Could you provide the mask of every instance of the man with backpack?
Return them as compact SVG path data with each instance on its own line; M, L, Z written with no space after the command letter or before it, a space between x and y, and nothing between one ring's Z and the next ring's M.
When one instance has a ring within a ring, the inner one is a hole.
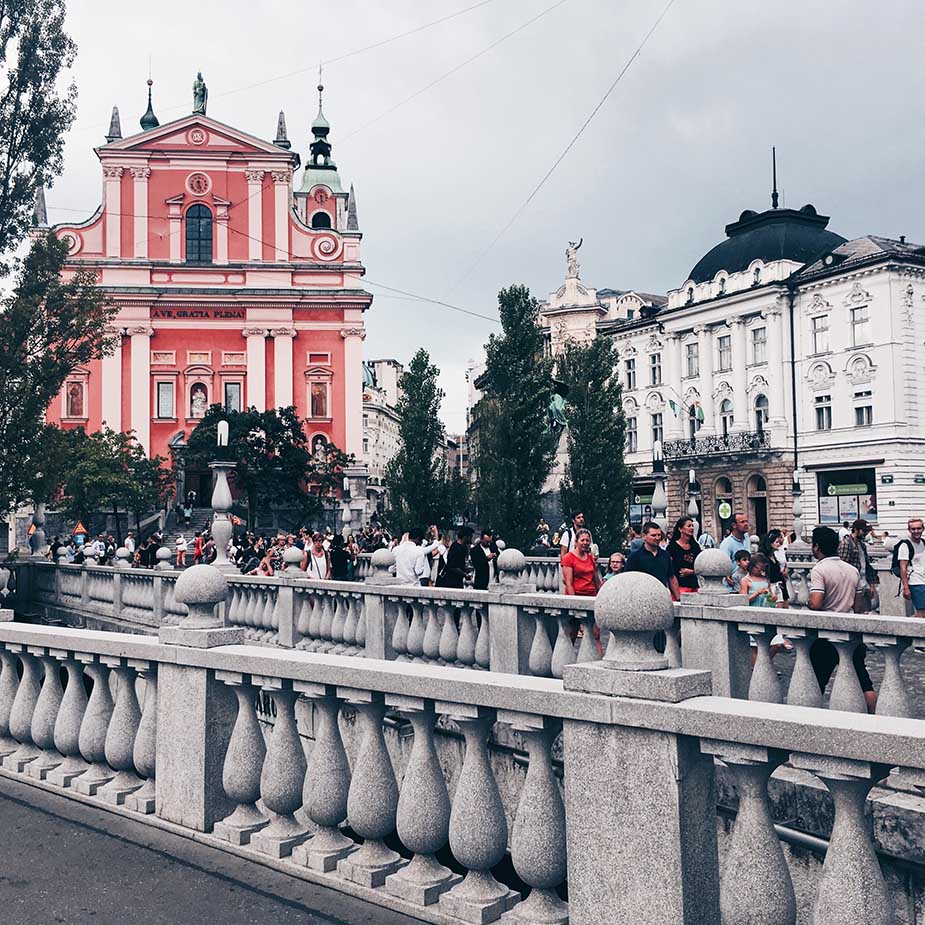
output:
M906 600L910 600L915 611L915 616L925 619L925 543L923 543L923 519L913 518L908 521L909 538L899 540L894 548L891 568L891 572L899 577L902 595Z

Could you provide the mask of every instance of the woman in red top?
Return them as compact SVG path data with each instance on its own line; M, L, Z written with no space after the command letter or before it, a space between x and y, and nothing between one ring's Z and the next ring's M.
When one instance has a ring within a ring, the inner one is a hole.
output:
M561 561L562 572L566 595L579 596L595 596L602 583L595 558L590 551L592 538L588 530L581 529L577 532L575 549L564 556Z

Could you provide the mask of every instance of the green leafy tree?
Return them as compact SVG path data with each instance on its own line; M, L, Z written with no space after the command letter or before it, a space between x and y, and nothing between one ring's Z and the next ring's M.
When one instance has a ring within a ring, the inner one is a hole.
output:
M273 507L290 509L304 522L309 522L321 515L325 499L333 498L343 482L343 471L354 459L330 442L313 455L307 439L303 421L292 407L270 410L261 412L252 407L240 412L228 411L218 404L211 406L190 436L182 458L186 468L203 467L220 457L234 461L233 482L246 504L248 524L254 526L258 510ZM217 424L221 419L229 422L229 446L217 447Z
M475 448L479 516L512 546L526 550L532 545L540 509L540 496L554 459L557 437L547 426L547 413L552 391L552 359L544 355L543 335L538 322L538 302L524 285L514 285L498 293L502 334L492 336L486 346L486 371L483 377L483 395L478 404L476 415L478 421Z
M384 479L391 505L391 518L397 530L434 523L447 499L444 490L445 479L441 465L441 446L445 436L439 412L444 392L437 386L438 368L431 363L428 352L422 348L417 351L399 381L401 396L397 405L399 421L399 450L387 465Z
M0 4L0 255L10 254L26 235L31 224L33 204L39 189L50 183L61 171L65 135L76 115L76 86L72 83L62 89L62 75L72 66L77 48L64 29L66 3L61 0L6 0ZM0 273L8 271L9 263L4 261L0 263Z
M616 374L617 354L611 337L599 335L587 343L569 342L557 359L557 377L568 385L566 400L568 426L566 439L568 455L560 491L563 511L567 514L582 511L602 551L607 552L619 548L626 525L627 500L631 488L633 472L624 462L625 422L622 406L622 387Z

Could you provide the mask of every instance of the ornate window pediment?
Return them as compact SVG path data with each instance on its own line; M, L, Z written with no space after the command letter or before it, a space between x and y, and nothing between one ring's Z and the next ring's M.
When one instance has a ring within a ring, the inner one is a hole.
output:
M653 333L650 337L646 345L646 351L651 352L661 350L663 346L662 342Z
M807 379L812 389L817 390L828 389L834 381L834 374L828 363L823 361L813 364L810 368L807 374Z
M733 390L728 381L722 379L719 383L713 394L714 399L721 400L731 398L733 394Z
M665 403L661 393L657 392L650 392L646 398L645 403L645 407L651 412L656 412L662 409Z
M871 294L863 288L860 282L856 280L853 284L852 289L846 297L844 303L849 306L856 306L864 304L871 300Z
M820 292L815 292L812 298L807 309L809 314L817 314L826 313L830 311L832 307L831 303L824 298Z
M752 378L747 390L749 394L756 392L766 392L769 388L769 384L767 379L762 375L757 375Z
M866 354L859 354L851 357L846 364L845 371L851 383L855 385L864 383L868 383L872 380L876 368L869 358Z

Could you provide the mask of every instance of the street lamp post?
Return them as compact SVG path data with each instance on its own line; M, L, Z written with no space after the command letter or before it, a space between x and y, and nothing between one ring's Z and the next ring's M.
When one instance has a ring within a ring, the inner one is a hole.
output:
M659 439L653 442L653 471L654 487L652 501L653 520L661 526L663 532L667 530L667 494L665 488L666 475L662 453L662 444Z
M216 549L216 558L213 564L219 571L227 573L237 572L237 566L228 558L227 549L234 529L231 518L232 498L227 475L235 466L234 461L218 460L209 463L210 469L214 470L216 477L211 500L213 515L211 530ZM229 424L224 420L217 423L217 447L228 448Z
M699 510L697 501L699 493L699 486L696 480L694 469L690 469L688 487L689 500L687 512L688 516L693 520L695 538L700 535Z

